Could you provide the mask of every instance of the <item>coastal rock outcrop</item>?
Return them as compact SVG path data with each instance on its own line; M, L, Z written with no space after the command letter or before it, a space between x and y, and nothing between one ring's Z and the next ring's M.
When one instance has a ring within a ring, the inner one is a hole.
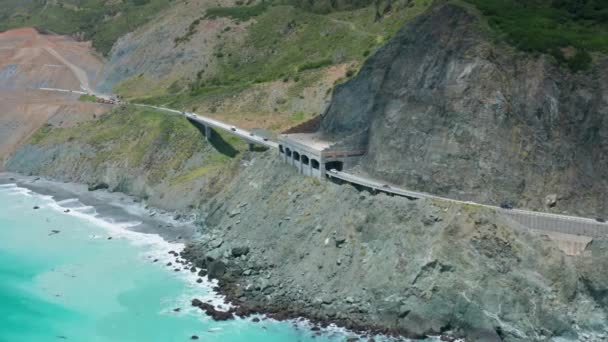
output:
M322 132L338 139L364 132L359 147L367 151L360 164L360 171L408 188L454 198L496 204L511 202L522 207L543 209L603 217L608 211L608 199L605 195L608 183L608 58L599 55L589 71L574 73L566 67L561 67L549 56L527 54L496 42L491 32L472 10L451 2L434 8L405 27L388 43L366 62L354 79L336 88L332 101L322 120ZM561 200L545 205L545 198L553 194Z
M222 261L222 272L210 275L219 280L220 290L238 307L234 313L239 316L265 312L278 319L308 317L321 324L335 323L349 328L418 337L442 334L466 337L470 340L541 341L552 337L577 338L581 336L606 336L608 279L607 251L603 242L595 242L578 257L568 257L550 240L541 234L512 228L499 213L480 207L375 195L311 178L303 178L272 154L253 159L235 180L203 208L206 216L202 239L191 243L181 255L202 269ZM248 209L239 215L240 224L235 224L231 211L245 203ZM250 247L248 253L235 258L231 251L245 243Z

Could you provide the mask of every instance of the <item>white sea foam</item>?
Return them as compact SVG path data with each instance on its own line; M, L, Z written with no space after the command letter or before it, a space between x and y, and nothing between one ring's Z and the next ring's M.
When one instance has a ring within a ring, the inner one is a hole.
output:
M184 243L168 242L158 235L136 232L128 229L138 226L142 222L116 222L111 218L103 218L96 212L94 207L85 205L76 198L72 198L60 201L55 201L52 196L42 195L25 188L21 188L15 184L0 184L0 190L12 194L24 196L33 196L40 201L40 207L46 207L66 215L70 215L86 221L103 228L114 238L122 238L137 246L147 247L145 252L141 255L142 262L152 262L156 259L156 264L187 283L189 290L176 299L166 303L163 313L183 315L197 315L203 320L210 320L211 318L200 314L200 309L196 308L191 305L192 298L197 298L204 302L211 304L218 310L226 311L233 307L224 297L213 290L217 284L217 280L209 280L207 276L203 277L198 276L199 267L194 273L190 271L191 266L176 263L175 258L169 251L181 252L184 247ZM338 335L343 336L358 336L346 329L331 324L316 333L326 336ZM306 319L298 319L288 321L291 325L304 330L310 330L314 325ZM245 319L237 318L236 321L249 321L256 318L277 324L281 323L264 315L254 315ZM408 341L407 339L384 336L373 336L376 341L390 342L399 341ZM139 215L146 214L142 210L143 206L127 205L130 213ZM96 234L91 234L89 238L94 239L107 238ZM219 332L223 328L210 328L208 332ZM125 207L124 203L112 202L116 205ZM173 312L173 308L180 308L180 313ZM173 268L180 268L180 272L175 272ZM197 283L198 278L202 278L202 283ZM171 261L171 266L165 266Z
M146 251L141 256L143 262L150 262L157 258L158 267L167 267L167 271L186 282L190 290L178 298L177 302L167 306L188 308L185 312L193 312L198 309L191 306L190 301L195 297L214 306L219 310L229 310L232 306L226 302L225 297L212 290L217 284L217 280L209 280L207 276L200 278L197 274L199 269L194 273L185 265L175 263L175 257L168 252L173 251L179 253L186 246L182 243L165 241L160 235L136 232L129 229L141 225L140 221L117 222L110 217L101 217L97 212L94 207L85 205L76 198L70 198L56 202L52 196L38 194L28 189L20 187L15 184L4 184L0 189L6 188L9 193L28 196L35 196L40 202L39 207L52 209L65 215L69 215L103 228L114 238L122 238L139 247L145 247ZM92 233L89 237L93 239L106 238ZM173 263L171 267L164 266L169 262ZM180 272L175 272L173 268L180 268ZM198 278L202 279L202 283L197 283ZM118 205L125 206L118 202L112 202ZM139 210L137 214L146 214Z

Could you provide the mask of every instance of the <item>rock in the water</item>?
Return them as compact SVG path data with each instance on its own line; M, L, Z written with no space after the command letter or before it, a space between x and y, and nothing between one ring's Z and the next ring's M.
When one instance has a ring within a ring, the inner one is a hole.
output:
M109 185L107 183L103 182L97 182L99 183L90 184L88 187L88 191L94 191L104 189L108 189L109 187Z
M220 311L216 309L213 305L203 302L198 299L193 299L191 303L193 307L197 307L205 312L209 316L213 319L217 321L222 321L229 320L234 318L232 311Z

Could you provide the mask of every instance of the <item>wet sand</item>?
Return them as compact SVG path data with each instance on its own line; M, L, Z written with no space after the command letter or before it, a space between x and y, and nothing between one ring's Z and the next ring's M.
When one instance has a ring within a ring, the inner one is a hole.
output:
M27 176L12 173L0 172L0 184L9 184L13 183L20 187L25 188L42 195L51 196L58 202L70 199L76 199L84 205L93 207L100 218L112 223L131 222L141 222L129 229L137 232L149 234L157 234L167 241L184 243L193 239L198 235L194 221L195 217L191 215L185 218L176 219L172 213L162 211L147 207L145 203L134 197L118 192L110 192L106 190L89 191L86 185L71 183L64 183L46 180L39 177Z

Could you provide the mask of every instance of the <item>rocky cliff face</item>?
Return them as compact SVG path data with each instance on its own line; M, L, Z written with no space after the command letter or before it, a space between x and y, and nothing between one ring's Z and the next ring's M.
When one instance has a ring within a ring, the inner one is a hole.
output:
M608 215L608 201L605 193L608 181L608 59L599 56L591 71L576 74L559 67L546 56L529 56L492 43L490 35L476 15L462 7L449 4L433 9L400 31L396 37L367 61L356 78L335 90L332 102L324 117L322 129L326 134L343 136L366 130L365 146L368 152L361 164L362 171L409 188L457 198L497 204L511 200L519 206L542 208L548 195L557 197L556 211L599 216Z
M240 311L274 312L276 317L297 317L302 315L324 322L334 322L353 328L369 328L419 337L428 334L448 333L467 337L467 341L544 341L558 336L571 340L600 340L606 336L606 262L606 243L596 241L578 258L567 257L549 240L533 233L511 229L498 214L478 207L454 205L358 192L353 188L302 177L274 156L261 156L257 154L228 187L203 207L206 224L202 240L191 245L183 254L208 270L211 277L220 279L222 290L235 302L243 305Z

